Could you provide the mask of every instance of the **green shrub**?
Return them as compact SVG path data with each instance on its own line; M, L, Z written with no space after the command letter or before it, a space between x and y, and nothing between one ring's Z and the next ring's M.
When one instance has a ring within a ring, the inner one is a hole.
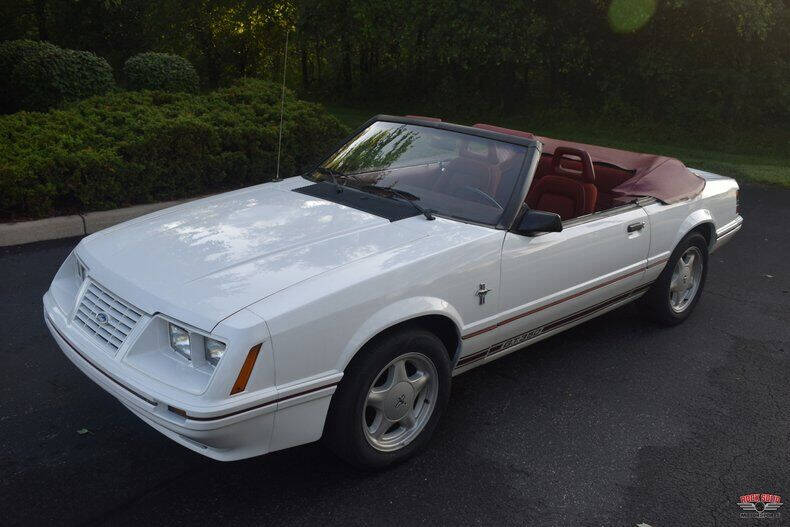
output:
M0 41L0 113L10 113L20 110L23 92L16 81L15 69L23 60L43 51L50 51L59 49L58 47L46 42L27 40Z
M136 55L128 59L124 66L124 74L128 88L134 90L159 90L171 92L182 92L195 93L198 88L198 76L191 63L186 59L180 56L170 54L149 52Z
M267 82L249 79L222 90L200 95L156 91L116 92L83 100L45 113L20 112L0 117L0 217L5 220L33 218L111 208L155 201L182 198L260 183L271 179L275 171L278 136L280 87ZM281 178L309 168L349 131L319 105L298 100L288 90L285 105Z
M64 102L77 100L99 94L106 93L115 86L111 68L106 60L86 51L78 51L53 47L39 50L33 53L23 55L13 72L13 81L21 95L19 99L21 108L29 110L42 111Z

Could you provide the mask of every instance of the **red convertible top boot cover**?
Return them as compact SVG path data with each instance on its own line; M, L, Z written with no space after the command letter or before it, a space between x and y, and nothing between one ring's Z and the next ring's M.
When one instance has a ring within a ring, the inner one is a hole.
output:
M694 197L702 191L706 181L692 172L680 161L674 158L649 154L638 153L622 150L560 140L534 135L528 132L504 128L478 122L474 127L505 134L537 139L544 144L543 154L553 155L557 147L568 147L586 151L594 163L610 165L633 172L633 176L611 190L616 195L637 197L646 196L653 197L665 203L673 203Z
M633 170L635 175L613 189L611 192L625 196L651 196L665 203L673 203L696 196L701 192L705 185L705 180L692 172L680 161L674 158L648 154L644 154L597 146L563 141L539 136L536 138L544 144L544 153L553 154L557 147L571 147L587 151L590 155L594 163L610 164L626 170Z

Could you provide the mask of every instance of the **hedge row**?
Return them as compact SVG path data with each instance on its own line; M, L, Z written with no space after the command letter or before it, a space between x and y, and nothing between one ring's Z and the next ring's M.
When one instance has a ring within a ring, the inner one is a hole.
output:
M106 60L90 52L65 49L46 42L27 40L0 41L0 113L12 113L20 110L43 111L61 104L108 92L116 87L112 69ZM156 90L193 93L198 90L199 80L194 68L188 60L176 55L150 52L138 54L128 59L124 66L123 76L127 87L133 90Z
M177 55L149 52L136 55L128 59L124 66L124 75L127 87L132 90L161 90L171 92L184 92L193 93L198 90L198 76L192 64L186 59Z
M17 220L112 208L148 202L181 198L255 184L271 179L276 165L280 87L265 81L246 79L228 88L201 95L155 91L119 92L90 98L47 113L22 112L0 117L0 217L4 220ZM298 100L290 91L286 94L281 176L291 175L308 168L349 131L318 105Z
M111 68L107 61L90 52L63 49L48 43L28 40L0 42L0 69L3 73L0 83L0 109L7 113L22 109L42 111L66 101L77 100L94 95L106 93L113 88L115 84Z

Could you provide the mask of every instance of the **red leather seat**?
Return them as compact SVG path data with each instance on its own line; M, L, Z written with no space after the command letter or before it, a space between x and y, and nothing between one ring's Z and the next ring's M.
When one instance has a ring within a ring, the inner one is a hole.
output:
M620 195L613 189L634 176L634 171L622 169L617 167L598 164L595 167L595 185L598 190L598 197L596 205L596 211L606 210L617 205L616 200Z
M557 147L552 158L550 172L535 182L529 192L526 199L527 205L532 209L557 213L565 220L595 212L598 193L595 183L595 173L590 155L585 151L573 148L563 147ZM581 165L581 171L574 170L561 163L566 156L579 158Z

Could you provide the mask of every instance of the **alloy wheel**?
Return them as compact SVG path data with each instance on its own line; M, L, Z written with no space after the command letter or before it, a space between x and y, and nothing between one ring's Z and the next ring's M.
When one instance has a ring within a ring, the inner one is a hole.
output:
M401 355L395 358L380 371L369 388L363 409L362 421L363 431L368 443L377 450L387 452L395 451L407 445L416 438L425 427L434 411L438 393L438 375L435 365L427 356L415 352Z
M680 313L686 310L693 301L698 291L701 282L703 266L703 259L699 248L695 246L691 246L684 252L678 260L675 266L670 283L669 294L669 300L671 309L676 313Z

